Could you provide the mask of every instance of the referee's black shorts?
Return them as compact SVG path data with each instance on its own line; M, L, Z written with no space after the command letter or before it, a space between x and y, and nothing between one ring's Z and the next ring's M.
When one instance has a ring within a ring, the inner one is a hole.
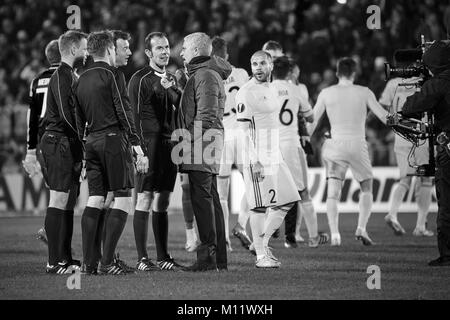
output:
M62 133L50 131L44 133L39 143L38 154L37 158L41 164L41 168L45 182L50 190L61 192L69 192L73 187L78 187L81 171L81 164L82 154L74 155L74 152L81 153L82 151L75 148L75 146L69 142L69 138Z
M137 193L143 193L144 191L153 192L173 191L177 174L177 168L171 158L172 145L170 140L154 135L156 136L148 136L143 139L147 150L147 155L149 159L149 171L145 174L137 174L136 181L136 189Z
M89 196L106 196L108 191L113 191L116 196L130 196L133 185L134 169L131 148L123 131L117 128L99 132L95 132L88 135L85 147L86 151L86 170L88 182Z

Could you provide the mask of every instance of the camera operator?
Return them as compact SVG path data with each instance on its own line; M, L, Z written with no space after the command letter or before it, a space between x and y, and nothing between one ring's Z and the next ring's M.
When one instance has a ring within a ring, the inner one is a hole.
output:
M438 233L438 246L440 257L435 260L429 262L429 266L450 266L450 199L448 196L450 193L450 149L449 151L450 135L450 41L435 41L423 56L423 61L425 65L433 74L433 78L425 82L421 91L416 93L412 96L408 97L402 111L403 115L407 116L420 117L419 113L427 111L433 111L435 118L435 132L438 136L437 140L438 142L436 162L437 170L435 175L436 191L438 203L437 229Z

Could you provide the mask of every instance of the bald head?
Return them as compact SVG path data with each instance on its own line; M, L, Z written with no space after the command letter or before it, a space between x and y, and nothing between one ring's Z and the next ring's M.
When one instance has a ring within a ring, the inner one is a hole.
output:
M251 60L253 60L258 57L261 58L266 59L270 62L272 62L272 56L267 52L262 50L258 50L260 51L257 51L252 55Z
M182 46L181 56L187 65L194 57L203 56L210 56L212 49L212 45L210 37L204 33L199 32L190 34L184 38L183 47Z

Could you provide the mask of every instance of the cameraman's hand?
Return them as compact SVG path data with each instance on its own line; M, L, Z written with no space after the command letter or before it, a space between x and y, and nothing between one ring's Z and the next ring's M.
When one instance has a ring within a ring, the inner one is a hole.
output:
M36 150L28 150L25 158L22 162L23 166L25 170L29 176L31 178L37 175L41 174L41 168L37 160L36 155Z

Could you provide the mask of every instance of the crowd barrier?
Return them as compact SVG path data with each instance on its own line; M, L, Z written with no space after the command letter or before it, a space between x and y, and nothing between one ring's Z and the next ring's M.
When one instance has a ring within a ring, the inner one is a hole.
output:
M37 215L42 215L47 207L49 194L41 177L35 177L31 179L25 174L7 174L0 176L0 216ZM373 212L387 213L393 189L398 181L398 169L391 167L375 167L374 172L374 186L373 191L374 195ZM326 183L325 170L321 168L310 168L309 173L309 188L317 213L326 213ZM348 173L343 187L341 200L339 206L340 212L358 212L359 186L358 182ZM237 214L245 188L241 175L238 171L234 171L231 178L230 191L230 209L232 213ZM415 184L417 178L413 178L410 188L404 199L400 212L417 212L415 201ZM169 210L179 212L182 208L180 180L177 179ZM81 191L76 211L79 215L86 203L88 193L86 180L81 184ZM430 212L436 212L438 208L434 191Z

